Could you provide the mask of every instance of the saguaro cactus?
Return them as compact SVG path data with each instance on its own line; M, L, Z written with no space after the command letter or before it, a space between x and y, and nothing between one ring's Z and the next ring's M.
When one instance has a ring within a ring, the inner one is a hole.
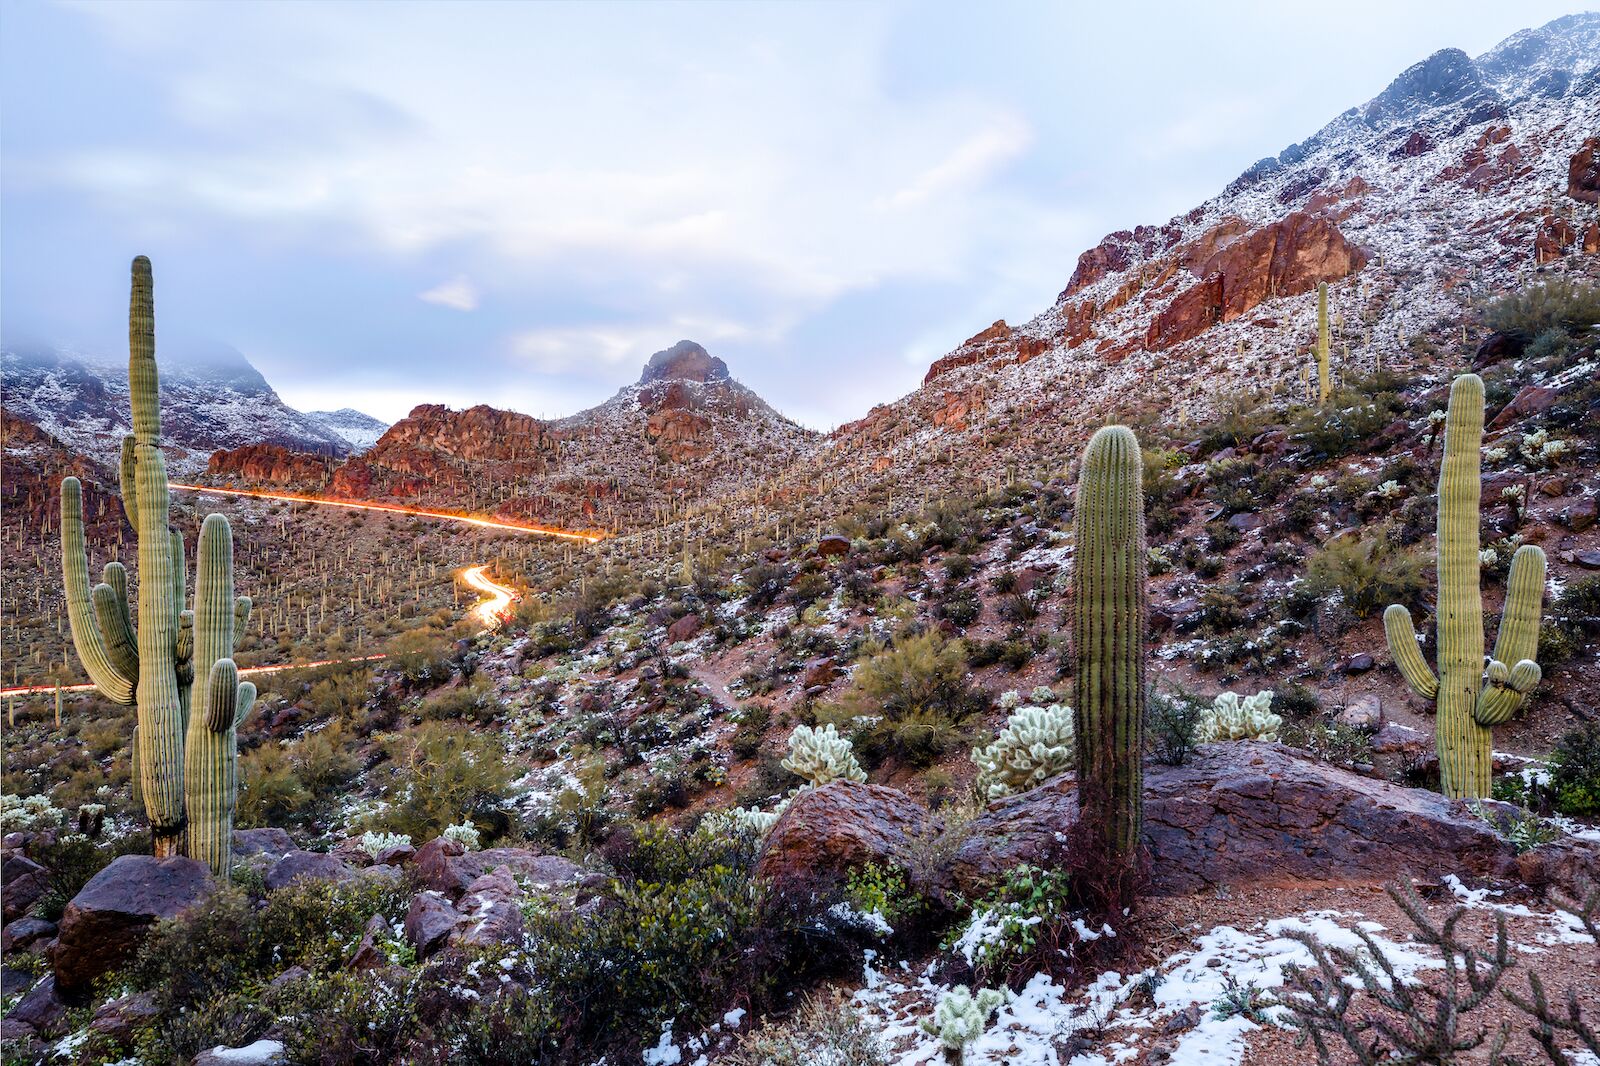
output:
M182 536L167 525L170 499L160 441L159 386L154 354L152 278L149 260L141 256L133 261L129 324L130 349L129 372L133 433L124 439L120 464L124 510L137 535L140 584L136 630L128 603L126 570L117 562L106 564L101 582L90 590L80 482L71 476L62 482L62 539L64 584L73 643L90 678L105 698L139 709L133 737L135 791L151 821L154 853L162 857L186 853L208 862L220 876L229 874L234 793L234 727L249 709L255 686L239 682L232 659L236 617L247 618L250 601L233 597L231 529L222 515L208 516L202 531L197 603L201 633L196 638L194 613L185 610L186 564ZM195 699L196 658L201 661L199 699Z
M1102 427L1090 440L1083 459L1075 506L1075 540L1073 645L1076 659L1075 714L1080 800L1088 820L1110 856L1125 862L1133 859L1140 844L1142 805L1142 740L1145 699L1145 635L1147 620L1147 564L1142 486L1142 458L1137 438L1124 426Z
M1326 405L1331 395L1330 340L1328 310L1328 287L1326 281L1318 284L1318 308L1317 312L1318 332L1315 353L1318 369L1318 406Z
M1485 665L1483 612L1480 592L1479 521L1481 486L1481 442L1484 419L1484 386L1478 375L1464 374L1453 381L1445 425L1444 451L1438 488L1437 543L1437 676L1422 657L1410 612L1402 605L1389 605L1384 616L1387 641L1396 666L1417 695L1436 701L1436 741L1444 793L1452 798L1489 796L1492 776L1492 727L1508 720L1542 676L1536 655L1546 564L1544 552L1534 544L1519 547L1512 560L1502 618L1492 658Z

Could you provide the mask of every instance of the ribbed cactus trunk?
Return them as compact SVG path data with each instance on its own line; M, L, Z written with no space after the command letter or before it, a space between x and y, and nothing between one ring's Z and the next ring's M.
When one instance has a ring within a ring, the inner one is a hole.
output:
M1319 406L1326 404L1331 396L1330 337L1328 311L1328 287L1326 282L1320 282L1318 288L1318 333L1316 347L1316 355L1319 379Z
M1535 661L1546 562L1543 550L1530 544L1516 551L1508 578L1506 603L1493 656L1485 667L1483 614L1480 588L1479 521L1481 490L1481 445L1484 422L1484 385L1478 376L1466 373L1453 381L1445 425L1444 452L1438 488L1437 543L1437 677L1422 656L1408 609L1392 604L1384 614L1386 637L1395 663L1414 692L1436 702L1436 740L1443 793L1453 798L1489 796L1492 784L1492 726L1507 721L1541 677Z
M202 633L196 638L193 615L186 609L186 565L182 535L168 527L169 490L160 443L159 383L154 353L153 291L150 262L142 256L133 261L129 321L129 376L133 433L124 439L120 465L124 510L137 535L140 584L136 631L128 604L126 571L118 562L105 565L102 582L90 590L80 483L71 477L62 483L62 537L64 585L73 640L83 665L99 691L114 702L138 707L132 742L133 791L151 823L153 852L161 858L187 852L208 862L220 876L228 873L234 800L234 725L248 709L255 688L238 682L231 658L236 627L248 613L248 599L233 600L231 533L225 518L211 515L202 532L200 594ZM205 723L222 719L219 707L226 706L227 727L204 730L207 739L196 748L190 734L195 653L205 661L200 700ZM200 771L186 776L186 762ZM234 686L225 693L223 682L231 678Z
M1141 838L1143 724L1145 700L1145 638L1147 619L1147 564L1142 486L1142 457L1137 439L1127 427L1113 426L1100 429L1089 443L1083 459L1075 506L1075 540L1073 645L1076 659L1075 714L1080 801L1088 827L1112 861L1130 865L1137 854Z

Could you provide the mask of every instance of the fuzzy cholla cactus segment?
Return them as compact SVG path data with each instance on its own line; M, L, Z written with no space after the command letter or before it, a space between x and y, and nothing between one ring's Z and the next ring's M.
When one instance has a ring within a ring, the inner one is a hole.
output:
M1251 696L1241 697L1238 693L1228 692L1220 693L1199 724L1196 739L1199 743L1245 739L1276 741L1283 719L1269 709L1275 694L1270 690L1263 690Z
M703 820L702 825L717 834L738 833L750 833L759 837L766 835L788 807L791 798L786 797L769 812L755 807L738 807L712 813Z
M441 832L441 837L455 842L461 845L464 850L469 851L476 850L480 845L480 833L469 818L463 824L452 824Z
M866 782L866 775L856 760L849 740L839 735L834 725L830 723L817 728L798 726L789 739L789 756L782 761L783 768L806 779L812 787L820 787L832 781L846 779L858 782Z
M1012 994L1008 989L981 989L974 996L965 985L957 985L943 994L936 1007L932 1017L921 1022L921 1028L928 1034L937 1038L945 1049L958 1052L977 1040L987 1026L990 1016L1001 1006L1010 1001Z
M1016 692L1008 692L1001 698L1001 706L1007 709L1016 708L995 740L987 746L972 750L971 759L980 770L977 785L981 797L991 800L1026 791L1073 767L1075 755L1074 718L1072 709L1054 700L1054 692L1042 687L1032 694L1033 704L1018 707L1020 700Z

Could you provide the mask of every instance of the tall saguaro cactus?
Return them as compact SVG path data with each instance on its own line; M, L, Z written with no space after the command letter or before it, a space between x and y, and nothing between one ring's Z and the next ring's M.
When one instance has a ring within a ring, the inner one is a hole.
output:
M1141 834L1143 725L1145 701L1145 642L1147 619L1147 562L1142 485L1142 456L1136 436L1127 427L1111 426L1096 431L1084 454L1075 505L1075 539L1073 644L1076 661L1074 708L1080 800L1089 824L1112 860L1128 863L1136 856Z
M73 642L85 669L101 694L116 703L138 707L134 745L134 789L151 821L154 853L160 857L187 853L206 862L222 877L230 871L236 753L233 733L254 700L254 685L238 682L232 655L237 629L248 615L249 600L232 595L232 533L224 516L209 515L202 528L196 614L185 609L186 565L182 535L168 526L170 498L160 440L159 385L154 353L152 275L147 257L133 260L129 323L129 373L133 431L123 442L120 467L124 510L138 537L139 589L136 629L129 606L126 573L120 562L106 564L100 585L89 586L80 483L70 476L62 482L62 539L64 584Z
M1508 720L1542 676L1536 655L1546 565L1545 555L1538 546L1525 545L1515 552L1507 582L1506 600L1493 654L1485 664L1483 611L1480 591L1479 522L1481 487L1481 443L1484 421L1484 384L1478 376L1466 373L1453 381L1445 426L1444 451L1438 488L1437 543L1437 676L1419 650L1412 618L1405 606L1391 604L1384 613L1386 637L1393 659L1411 688L1422 698L1436 700L1436 741L1444 793L1453 798L1488 796L1492 789L1492 727Z
M1330 358L1330 338L1328 308L1328 287L1326 282L1320 282L1318 286L1318 308L1317 312L1318 332L1315 353L1318 369L1318 406L1326 405L1332 393Z

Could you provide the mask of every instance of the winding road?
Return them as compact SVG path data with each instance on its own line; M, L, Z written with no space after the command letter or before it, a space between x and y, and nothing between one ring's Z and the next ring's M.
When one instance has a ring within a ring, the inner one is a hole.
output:
M547 527L507 522L475 516L381 504L362 503L290 494L280 494L173 483L170 488L198 493L311 504L400 514L456 522L489 529L522 534L550 536L593 544L603 538L602 534L577 532ZM458 576L484 598L467 613L477 618L486 630L494 630L509 620L517 592L512 588L498 583L487 576L488 563L465 568ZM382 654L354 658L248 667L240 670L241 674L248 675L343 664L377 661L386 657ZM55 691L55 685L0 688L0 698L30 695ZM61 686L63 692L88 691L94 689L93 683Z

